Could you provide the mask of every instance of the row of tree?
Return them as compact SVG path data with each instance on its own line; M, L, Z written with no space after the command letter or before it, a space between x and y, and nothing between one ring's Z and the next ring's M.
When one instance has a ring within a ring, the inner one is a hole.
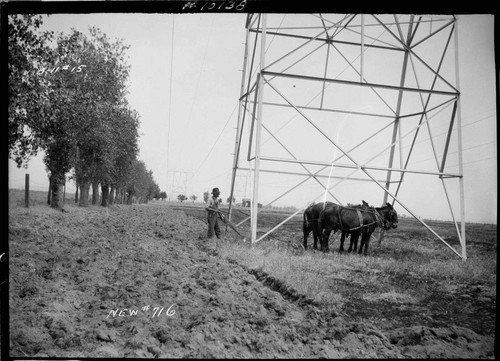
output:
M183 194L179 194L177 197L177 199L181 202L186 201L184 200L190 199L194 202L195 201L199 198L195 195L194 194L188 197L187 196ZM206 190L203 194L203 199L205 203L207 202L210 196L210 193L207 191ZM231 202L230 201L230 197L227 198L227 203ZM219 203L222 203L222 199L219 198ZM233 203L235 202L235 198L233 196Z
M50 180L51 207L62 208L62 191L67 177L75 182L80 191L79 204L83 206L88 205L89 187L93 186L93 194L97 194L100 185L102 193L102 205L107 205L115 199L125 199L128 204L134 198L141 198L145 201L159 196L160 190L153 177L152 171L147 169L143 161L138 159L138 138L139 116L135 110L131 109L126 99L129 66L125 59L127 47L121 40L112 41L97 28L89 27L89 36L73 29L70 34L39 31L43 21L40 16L26 15L12 15L8 22L9 70L9 157L16 161L18 168L24 165L41 150L45 152L44 160Z

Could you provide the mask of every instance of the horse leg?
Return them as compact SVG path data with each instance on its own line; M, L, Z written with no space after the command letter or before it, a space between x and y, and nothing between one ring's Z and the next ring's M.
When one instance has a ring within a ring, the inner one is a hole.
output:
M323 246L322 233L323 231L322 226L320 221L317 221L313 226L313 234L315 231L315 243L318 244L319 242L319 249L323 250ZM315 245L315 249L318 249L317 245L316 247ZM328 236L330 233L331 232L328 232Z
M366 256L367 249L371 234L368 232L364 232L366 233L362 233L362 236L359 249L358 254L362 254L364 248L364 253Z
M349 253L352 252L353 248L354 242L357 241L356 236L356 234L354 233L350 235L350 244L348 250ZM354 246L354 250L356 249Z
M341 236L339 252L344 252L344 243L346 235L346 232L342 231ZM350 252L350 247L349 250Z
M361 233L361 238L359 247L358 254L361 254L365 243L365 233Z
M366 238L364 242L365 242L364 256L365 255L367 255L368 248L371 237L371 233L369 232L368 231L365 235Z
M304 224L303 227L303 237L304 235L303 241L303 245L304 249L307 249L307 239L311 231L311 227L307 225Z
M356 252L358 244L359 236L360 236L360 232L359 231L354 233L351 237L351 243L353 246L353 252Z
M322 231L321 248L321 250L326 253L329 251L328 244L329 237L332 229L326 228Z
M318 235L317 225L313 224L312 229L314 243L313 241L313 249L316 250L318 249L318 245L319 233Z

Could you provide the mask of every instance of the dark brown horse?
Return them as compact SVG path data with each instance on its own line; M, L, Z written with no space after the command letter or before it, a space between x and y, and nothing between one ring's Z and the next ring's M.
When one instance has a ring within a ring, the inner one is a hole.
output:
M392 228L396 228L398 223L397 213L388 202L385 207L370 207L366 208L346 207L339 206L326 208L320 215L320 222L319 226L321 230L321 247L324 252L328 252L328 239L331 232L339 230L351 234L351 241L354 234L357 238L362 235L359 251L361 254L364 246L364 254L367 254L370 238L374 230L378 227L388 230Z
M382 216L382 227L384 230L388 230L398 227L398 220L397 213L394 209L390 203L386 203L386 206L382 207L377 207L373 209ZM368 246L371 238L371 236L376 227L372 228L368 227L361 230L362 236L360 247L359 250L359 254L361 254L363 250L363 246L365 247L364 254L366 255L368 250Z
M348 252L355 251L357 250L357 246L359 237L361 233L361 228L357 229L351 230L342 230L340 243L339 252L343 252L344 250L344 244L345 238L350 237L350 246L349 244ZM363 200L361 205L355 205L351 207L356 208L366 209L370 208L369 204Z
M329 208L333 208L332 212L333 211L337 210L338 205L334 203L330 202L322 202L310 205L304 212L303 219L303 236L304 234L303 245L304 249L307 249L307 238L312 230L313 236L313 249L317 249L318 240L320 240L321 232L319 225L320 214L324 209Z
M350 237L350 245L348 251L349 253L353 248L356 250L359 237L361 233L361 228L357 228L353 229L343 229L341 233L339 252L344 252L344 243L346 238ZM367 209L370 207L368 203L362 200L362 204L345 207L340 206L335 204L334 206L337 206L337 212L344 208ZM326 240L321 239L321 249L326 252L330 251L329 250L329 236ZM334 233L340 229L340 225L339 227L334 227L333 230Z

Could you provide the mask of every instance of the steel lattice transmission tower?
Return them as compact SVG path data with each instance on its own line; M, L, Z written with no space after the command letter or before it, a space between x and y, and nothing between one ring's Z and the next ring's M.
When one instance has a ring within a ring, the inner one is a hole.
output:
M184 171L168 171L167 174L171 174L172 178L171 189L171 199L174 200L176 199L178 195L182 194L188 197L187 192L187 186L189 178L192 174L192 172Z
M462 259L466 260L462 144L458 66L458 18L453 16L335 14L248 14L246 24L246 39L232 177L231 196L239 171L251 172L251 222L252 242L258 241L300 212L309 204L329 197L341 204L348 203L344 193L336 191L341 183L353 184L361 191L361 186L374 188L383 205L389 200L399 208L405 210ZM301 209L257 239L258 201L264 190L262 178L271 176L275 179L296 179L284 193L272 195L273 199L267 206L295 191L297 199L305 193L311 194ZM458 252L427 224L413 211L414 203L427 196L433 202L435 197L419 187L426 183L421 178L430 178L436 182L455 224L462 251ZM311 184L321 190L313 195L304 185ZM458 164L448 165L451 154Z

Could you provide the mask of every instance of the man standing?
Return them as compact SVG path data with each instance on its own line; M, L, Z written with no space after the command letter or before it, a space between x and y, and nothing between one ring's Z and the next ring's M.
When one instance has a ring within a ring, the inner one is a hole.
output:
M208 239L212 238L215 232L216 238L220 238L221 233L218 221L218 216L220 215L223 220L224 218L221 213L219 213L219 198L220 192L218 188L213 188L212 192L212 196L207 201L207 207L205 208L208 212L208 228L207 237Z

